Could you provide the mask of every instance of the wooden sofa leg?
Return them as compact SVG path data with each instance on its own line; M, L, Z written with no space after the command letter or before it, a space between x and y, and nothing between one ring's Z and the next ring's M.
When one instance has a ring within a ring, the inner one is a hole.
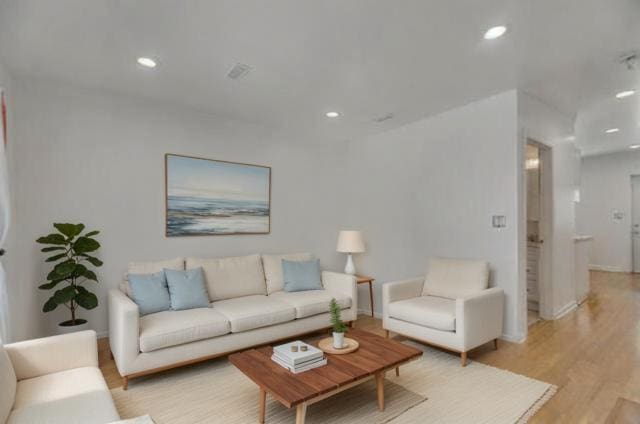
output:
M122 386L123 390L127 390L128 389L129 377L127 376L123 376L122 379Z
M498 340L497 338L493 340L494 344L494 350L498 350Z
M385 330L385 337L388 339L390 335L390 334L389 330Z
M461 366L464 367L467 365L467 352L461 352Z

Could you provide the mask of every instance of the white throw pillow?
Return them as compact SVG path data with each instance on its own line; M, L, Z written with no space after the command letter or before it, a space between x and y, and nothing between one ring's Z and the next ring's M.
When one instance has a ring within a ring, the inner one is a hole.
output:
M264 254L263 253L262 258L267 289L267 293L271 294L275 292L282 291L284 286L283 275L282 260L295 261L306 261L314 259L314 255L310 253L293 253L289 254L268 255Z
M246 256L208 259L194 258L186 258L186 269L190 269L202 267L204 272L209 295L210 301L215 301L253 295L266 295L266 289L263 269L260 254Z
M454 299L476 294L488 288L489 266L487 262L476 260L438 259L430 259L429 266L423 289L423 295L432 296L436 296L450 299Z
M161 261L133 262L129 262L127 273L125 273L123 282L120 285L120 290L131 297L131 292L128 281L128 274L151 274L163 271L163 269L180 270L185 270L185 259L179 256L178 258Z

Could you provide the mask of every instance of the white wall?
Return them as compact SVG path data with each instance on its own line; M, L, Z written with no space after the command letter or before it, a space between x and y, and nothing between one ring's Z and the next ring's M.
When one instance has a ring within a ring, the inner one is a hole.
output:
M585 157L582 162L581 181L581 200L577 208L577 222L579 233L594 235L591 250L591 256L590 263L592 267L604 270L623 272L628 272L632 271L631 232L632 220L631 175L640 175L640 151L629 151L602 155ZM623 213L623 220L613 220L613 211L619 211Z
M551 224L553 236L551 242L551 262L549 284L551 301L548 310L543 314L544 318L551 319L564 313L576 304L574 275L575 271L575 254L574 237L576 233L575 222L575 209L574 194L577 187L576 176L579 172L578 150L574 142L567 139L573 132L573 120L524 92L518 92L518 117L522 145L529 138L544 144L551 148L551 170L553 182L552 193L553 212L551 218ZM521 258L520 262L523 269L526 258ZM523 286L522 299L526 300L526 293ZM526 247L526 240L521 239L520 244ZM527 252L521 246L520 252ZM525 217L521 217L524 223Z
M519 339L516 308L518 273L518 185L519 159L517 125L517 92L509 91L384 133L349 143L350 225L363 231L367 242L367 253L356 256L358 271L376 277L376 312L381 313L381 284L392 281L424 274L427 266L427 259L431 256L486 259L492 264L491 285L502 287L506 294L505 337ZM491 228L491 215L507 215L507 227L503 229ZM360 294L363 299L368 299L363 288Z
M12 105L15 122L12 139L15 167L12 177L17 215L13 226L15 235L7 267L11 282L12 313L16 340L50 334L57 322L67 319L63 308L45 316L40 310L48 294L35 288L44 280L48 268L34 240L50 231L52 222L84 222L88 228L102 230L100 256L105 264L99 271L100 283L95 288L101 304L96 310L81 313L99 333L107 330L106 291L119 283L129 260L150 260L193 255L211 257L267 252L310 251L317 253L326 268L337 269L342 266L342 257L335 252L336 235L344 215L344 207L340 201L346 146L315 143L302 139L283 139L267 128L225 120L170 106L32 80L16 80ZM272 233L256 236L164 238L164 155L168 152L272 166Z

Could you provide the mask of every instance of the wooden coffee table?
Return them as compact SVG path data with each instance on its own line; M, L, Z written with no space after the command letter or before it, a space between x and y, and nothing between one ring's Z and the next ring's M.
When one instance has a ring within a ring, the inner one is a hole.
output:
M375 378L379 411L384 411L384 380L386 371L396 368L421 356L421 350L376 335L362 330L350 329L346 336L358 341L360 345L359 349L352 353L341 355L327 355L328 365L297 374L292 373L271 360L272 346L253 349L230 355L228 360L255 383L259 388L259 422L264 424L265 416L266 394L270 395L288 408L296 407L296 424L304 424L307 406ZM315 346L322 337L304 339Z

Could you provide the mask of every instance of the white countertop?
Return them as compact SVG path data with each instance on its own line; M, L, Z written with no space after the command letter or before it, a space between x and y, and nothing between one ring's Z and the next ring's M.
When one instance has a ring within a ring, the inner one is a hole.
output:
M593 236L587 235L578 235L574 236L574 242L588 241L593 239Z

